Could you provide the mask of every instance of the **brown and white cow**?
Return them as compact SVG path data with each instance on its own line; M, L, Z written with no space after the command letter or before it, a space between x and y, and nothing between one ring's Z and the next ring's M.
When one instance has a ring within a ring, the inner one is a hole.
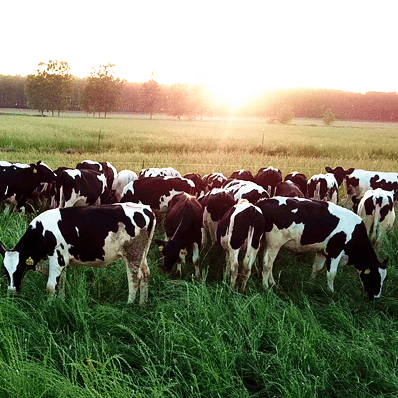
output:
M163 244L162 253L164 257L164 261L163 270L170 271L177 262L177 270L181 276L182 271L181 267L185 262L185 255L182 251L192 252L192 261L195 268L195 275L198 279L200 276L198 261L199 261L199 253L202 243L203 221L203 208L195 197L183 192L173 197L170 201L166 214L165 223L166 241L164 242L157 240L156 243Z

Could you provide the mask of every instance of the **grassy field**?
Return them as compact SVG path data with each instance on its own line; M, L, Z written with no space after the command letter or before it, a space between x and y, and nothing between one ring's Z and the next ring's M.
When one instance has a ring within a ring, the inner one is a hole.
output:
M46 276L32 272L27 273L21 292L17 297L7 295L7 279L2 268L0 283L0 397L72 397L348 397L397 397L398 392L398 227L394 227L377 248L379 259L390 258L389 267L381 299L371 302L366 299L356 271L352 266L340 267L335 282L335 294L328 291L325 272L320 272L315 281L310 281L312 255L280 252L273 273L278 286L268 291L263 289L257 271L251 276L245 296L235 292L222 282L223 253L216 247L203 249L201 263L211 267L206 283L192 280L192 267L187 267L181 280L165 275L159 268L162 260L158 247L152 246L149 255L151 278L148 304L142 308L136 304L127 305L127 282L124 263L118 262L106 269L74 268L69 271L66 287L66 300L49 299L45 294ZM247 168L253 172L270 165L280 168L285 174L296 169L308 175L323 172L325 166L341 166L387 171L398 171L398 126L393 124L339 122L327 128L319 120L295 120L288 126L268 124L266 120L244 119L215 119L191 122L158 117L151 121L143 116L114 115L106 119L94 119L71 114L67 117L53 118L14 115L0 111L0 140L1 160L28 162L42 160L52 167L74 166L83 159L108 160L119 170L128 168L137 172L143 167L173 166L183 173L194 171L201 173L220 171L227 175L236 169ZM0 239L8 247L13 247L25 231L33 215L10 214L6 211L0 214Z

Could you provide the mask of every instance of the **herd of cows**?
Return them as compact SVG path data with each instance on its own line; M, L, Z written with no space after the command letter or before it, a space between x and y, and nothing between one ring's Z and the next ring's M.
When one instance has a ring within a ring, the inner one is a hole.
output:
M68 263L82 263L91 266L104 266L120 258L125 258L129 291L128 302L133 302L138 292L140 305L147 301L149 273L147 254L152 242L160 245L164 259L163 268L170 272L176 264L180 274L187 252L191 252L196 278L202 277L199 265L200 249L209 241L221 245L226 254L225 276L233 288L236 284L244 292L254 261L260 252L262 257L262 282L265 287L275 284L272 273L273 263L281 247L300 252L309 251L315 253L312 276L326 264L328 286L333 292L333 283L339 264L343 262L356 266L368 298L380 297L383 283L386 276L386 260L380 263L374 250L381 233L391 227L395 219L394 203L398 190L398 174L326 167L327 174L318 174L308 179L304 174L295 172L282 177L281 171L272 167L262 168L254 175L248 170L238 170L226 178L222 173L214 173L203 176L192 172L183 176L172 168L155 168L142 170L139 175L129 170L118 171L108 162L96 162L87 160L80 163L73 169L61 167L54 171L41 161L31 164L11 163L0 160L0 201L10 203L18 211L24 210L28 203L33 207L45 204L49 210L43 211L32 222L13 250L7 250L0 241L0 250L9 281L9 290L16 291L20 289L25 270L33 268L41 269L41 261L48 258L48 275L47 290L51 295L58 286L61 295ZM338 205L338 191L344 181L348 199L353 201L353 211ZM165 240L153 239L156 221L160 217L164 218ZM239 265L239 253L243 251L243 259Z

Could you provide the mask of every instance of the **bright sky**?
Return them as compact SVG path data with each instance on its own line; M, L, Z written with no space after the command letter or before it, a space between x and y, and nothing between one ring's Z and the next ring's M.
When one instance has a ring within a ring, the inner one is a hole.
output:
M397 0L258 0L254 1L208 0L166 0L124 1L78 0L58 1L6 0L2 5L0 31L2 39L1 49L0 74L25 75L36 72L38 63L53 60L68 61L74 75L82 77L89 75L92 67L98 69L101 64L115 63L114 70L120 77L132 82L150 80L152 70L157 74L159 83L207 83L232 104L236 104L258 90L273 87L300 87L327 88L358 92L375 91L398 91Z

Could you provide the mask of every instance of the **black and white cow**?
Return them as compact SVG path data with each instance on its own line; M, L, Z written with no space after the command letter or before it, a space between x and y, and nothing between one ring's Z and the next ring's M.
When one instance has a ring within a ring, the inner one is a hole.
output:
M140 178L127 184L123 191L121 202L130 202L147 204L153 209L163 212L167 211L168 204L173 196L182 192L192 194L195 189L195 184L191 180L180 177L162 177L157 177Z
M387 191L392 191L394 194L394 198L396 201L398 194L398 173L390 172L367 171L360 169L356 169L346 176L346 181L347 197L352 199L354 206L354 211L357 211L357 206L360 200L364 195L366 191L380 188Z
M68 169L60 172L57 176L55 190L55 198L53 198L51 208L61 208L77 206L97 205L107 203L109 196L109 191L106 180L105 174L96 172L97 171L82 169Z
M253 182L245 180L232 180L222 187L224 190L232 194L236 204L242 199L246 199L252 204L256 203L259 199L264 198L269 198L270 196L268 192L261 186Z
M55 174L46 164L40 161L36 163L29 164L15 163L10 163L6 161L0 161L0 201L8 202L15 206L17 210L24 209L27 198L43 183L51 183L55 181Z
M196 173L188 173L183 176L183 178L189 179L193 181L195 185L194 195L195 194L198 198L200 195L204 195L207 191L208 193L208 188L207 184L203 181L203 179L200 174Z
M149 269L146 258L154 232L156 221L154 215L149 206L130 203L48 210L35 218L30 224L27 230L13 250L7 250L0 243L0 252L4 257L4 263L9 279L9 291L19 291L25 271L36 266L41 260L49 259L49 275L47 285L47 292L53 295L60 277L60 293L63 294L63 283L68 265L75 263L98 267L105 266L121 258L125 258L129 290L128 303L133 302L138 290L140 290L140 305L146 301L148 294Z
M241 180L254 182L254 177L250 170L246 170L242 169L234 172L230 175L228 179L231 180L235 179L237 180Z
M275 191L275 196L293 197L297 197L304 198L304 195L298 184L297 184L290 180L285 180L287 181L282 181L277 184Z
M348 264L353 264L359 272L364 287L370 299L380 297L383 283L386 276L386 261L382 263L378 261L363 222L359 216L347 209L332 203L299 198L274 197L270 199L260 200L256 205L262 210L265 220L265 232L264 236L265 246L262 275L265 288L275 283L272 274L273 263L281 247L284 247L297 252L312 252L316 253L313 269L313 276L323 267L326 261L328 286L333 291L333 283L340 261L343 257L348 260Z
M255 177L255 182L259 185L266 189L270 196L273 196L277 184L282 181L282 172L278 169L270 166L266 168L260 168L257 173Z
M177 269L181 277L181 267L185 262L185 255L181 251L192 252L192 261L195 268L195 274L198 279L200 275L198 262L199 258L199 251L202 245L203 217L203 208L195 197L184 192L174 196L170 201L167 210L165 221L166 242L162 242L164 245L162 251L164 258L164 265L163 267L165 271L170 271L177 262Z
M117 175L116 179L114 182L113 186L115 193L114 192L115 202L119 203L122 197L124 188L127 184L138 179L138 177L136 173L130 170L121 170Z
M338 166L333 169L332 168L327 166L325 169L327 173L331 173L335 176L338 186L340 187L348 175L352 173L355 169L354 168L350 168L346 170L343 167L339 166Z
M241 291L244 291L248 280L251 274L252 266L256 258L264 232L265 226L265 221L260 209L246 200L242 200L227 211L218 224L217 233L217 241L225 251L226 255L226 266L224 279L228 279L229 274L231 287L234 287L239 273L242 277L241 286ZM242 269L240 273L238 260L239 252L246 250L242 265Z
M114 183L116 179L117 175L117 171L115 167L111 163L107 162L98 162L89 160L85 160L78 164L77 163L76 169L82 169L95 171L99 173L103 173L105 175L108 189L109 191L114 190Z
M221 188L227 179L222 173L218 172L213 172L215 173L208 174L203 176L203 180L206 184L208 186L208 190L210 191L215 188Z
M303 193L304 197L307 197L307 178L305 174L295 171L285 176L284 181L291 181L299 186L302 193Z
M203 196L204 197L199 198L199 201L202 206L203 210L203 225L204 229L203 238L203 245L207 244L207 236L209 234L212 246L216 241L216 232L218 223L224 215L236 202L232 194L228 192L221 188L215 188Z
M380 188L376 188L378 189L366 191L362 199L360 200L357 213L363 221L368 232L371 242L374 243L380 238L381 234L387 231L394 223L396 217L394 207L394 195L392 191L386 191Z
M337 204L338 200L338 189L339 187L335 177L331 172L326 174L318 174L313 176L308 180L307 187L307 196L309 199L313 199L321 201L329 201Z
M166 167L164 168L150 168L141 170L138 176L138 179L140 179L148 177L181 177L181 175L178 171L171 167Z

